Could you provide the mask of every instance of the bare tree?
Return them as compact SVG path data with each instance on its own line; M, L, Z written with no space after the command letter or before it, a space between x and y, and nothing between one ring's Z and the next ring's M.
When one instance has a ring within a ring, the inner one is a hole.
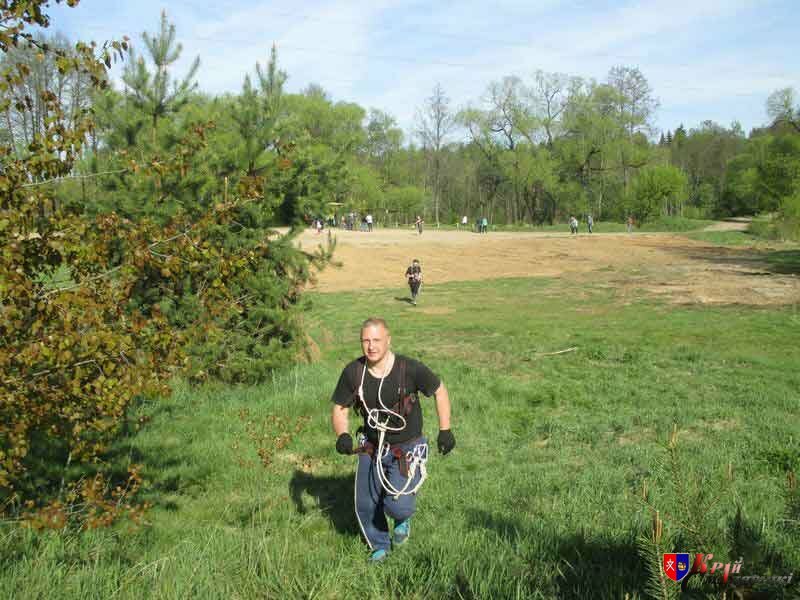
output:
M608 84L616 90L618 94L617 104L620 119L631 138L637 131L649 135L652 131L652 118L659 105L658 100L652 96L652 89L648 81L637 67L615 66L609 71Z
M573 88L577 85L574 78L558 73L547 73L537 69L534 76L534 84L528 93L537 116L533 124L537 130L543 129L547 146L552 149L554 137L560 133L562 116L568 105Z
M786 122L800 132L800 107L797 106L797 92L792 88L785 88L774 91L768 98L767 103L767 114L774 123Z
M17 153L28 147L37 135L43 135L47 126L49 97L54 96L62 107L66 107L66 127L73 128L82 111L91 104L88 92L88 77L84 74L72 73L66 74L59 69L53 52L43 52L41 48L52 48L68 56L73 52L69 40L58 34L49 38L37 37L37 44L21 45L9 49L0 60L0 66L23 65L25 74L20 83L8 87L3 91L2 99L6 100L3 119L9 142Z
M455 123L455 118L449 107L449 100L440 84L438 83L434 86L433 95L428 98L423 108L417 111L417 127L416 134L430 157L429 163L432 169L432 174L434 198L434 210L437 227L439 223L439 208L441 189L441 152L447 137L453 130Z
M652 118L659 104L652 94L652 89L648 81L638 68L632 67L618 66L611 69L608 76L608 84L616 93L613 102L617 111L617 117L627 136L627 142L620 145L621 160L623 172L623 184L626 192L629 184L631 168L635 169L644 165L647 161L646 153L644 159L636 158L639 153L633 136L638 133L648 137L653 131Z

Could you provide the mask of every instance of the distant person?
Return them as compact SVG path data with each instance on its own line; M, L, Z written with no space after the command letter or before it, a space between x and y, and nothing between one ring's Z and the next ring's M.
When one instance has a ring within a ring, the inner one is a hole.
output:
M316 234L319 235L322 233L323 227L323 222L321 217L317 217L319 218L316 218L314 223L315 223Z
M468 222L468 217L465 215L464 215L461 220L461 226L465 229L467 228Z
M423 278L420 263L418 259L413 259L412 264L407 269L405 274L411 293L411 301L412 305L416 305L416 301Z
M577 234L578 232L578 223L577 219L573 216L570 216L569 222L570 230L571 234Z
M487 233L488 229L488 221L487 217L484 216L481 220L481 233Z
M421 235L423 230L424 220L420 217L422 216L416 215L416 219L414 224L417 229L419 235Z
M591 214L590 213L587 217L587 229L590 234L593 232L593 218Z
M365 216L368 232L372 232L373 228L373 217L370 213Z
M627 232L630 233L632 232L634 224L634 221L632 216L628 216L626 226L627 224Z

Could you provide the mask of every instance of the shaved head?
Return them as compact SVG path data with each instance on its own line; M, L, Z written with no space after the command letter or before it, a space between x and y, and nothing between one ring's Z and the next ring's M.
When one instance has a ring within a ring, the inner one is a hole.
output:
M370 317L363 322L361 328L362 333L366 328L374 326L380 326L385 330L388 335L389 329L387 324L385 320L381 318L377 317Z

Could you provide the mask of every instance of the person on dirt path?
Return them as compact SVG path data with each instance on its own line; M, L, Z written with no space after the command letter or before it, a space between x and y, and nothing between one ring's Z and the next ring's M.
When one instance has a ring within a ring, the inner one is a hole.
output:
M628 216L627 221L627 232L630 233L632 232L634 224L634 221L632 216Z
M461 228L462 226L465 230L467 227L468 223L468 219L467 215L463 215L461 221Z
M421 235L423 230L424 220L420 217L422 216L416 215L416 219L414 224L418 231L418 234Z
M571 234L577 234L578 232L578 222L574 215L571 215L569 220L570 230Z
M451 407L448 393L440 378L421 362L393 353L391 349L391 336L386 322L380 318L369 318L362 324L360 334L363 356L347 364L341 374L332 396L332 426L337 437L336 450L343 455L357 454L358 461L355 478L355 512L362 533L371 552L369 562L379 562L387 558L391 550L407 542L411 529L411 520L416 508L416 495L427 475L427 440L423 433L423 418L418 393L434 397L439 427L437 446L441 454L448 454L455 446L455 439L450 428ZM351 407L361 414L364 423L359 430L357 447L349 431L349 411ZM391 536L387 517L394 521Z
M365 218L368 232L372 232L373 228L373 217L371 213L367 214Z
M593 232L593 218L591 214L589 214L586 219L587 225L587 229L590 234Z
M488 221L487 217L483 216L481 220L481 233L487 233L488 227Z
M416 306L416 301L423 278L420 263L418 259L413 259L412 263L406 270L405 274L411 293L411 303Z

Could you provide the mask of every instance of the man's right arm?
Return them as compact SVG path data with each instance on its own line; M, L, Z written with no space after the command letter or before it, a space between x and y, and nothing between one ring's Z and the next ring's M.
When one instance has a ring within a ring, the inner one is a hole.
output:
M332 410L332 426L337 437L343 433L348 433L349 429L349 408L335 403L334 402Z
M341 454L352 454L353 450L353 440L349 433L349 405L352 404L352 384L348 375L348 367L343 370L332 397L333 406L331 416L332 426L337 437L336 444L336 450Z

